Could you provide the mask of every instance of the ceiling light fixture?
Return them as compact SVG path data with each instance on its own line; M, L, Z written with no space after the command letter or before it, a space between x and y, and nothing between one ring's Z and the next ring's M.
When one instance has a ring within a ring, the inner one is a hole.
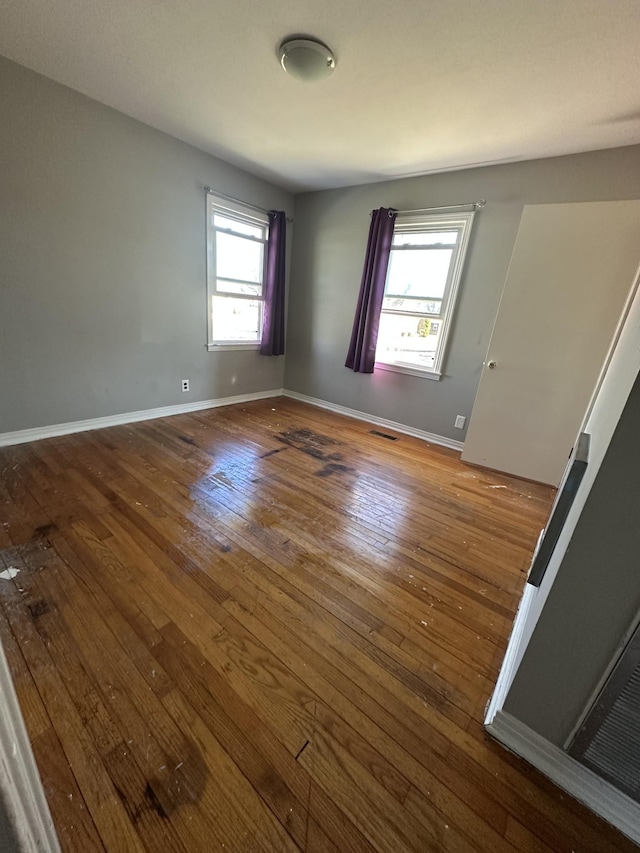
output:
M333 52L324 44L316 39L304 37L289 37L282 42L279 48L278 54L281 65L286 72L297 79L306 82L315 82L326 78L333 72L336 62Z

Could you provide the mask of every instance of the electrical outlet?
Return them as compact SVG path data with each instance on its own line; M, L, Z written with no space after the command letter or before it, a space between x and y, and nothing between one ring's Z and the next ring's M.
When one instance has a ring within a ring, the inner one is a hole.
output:
M458 429L464 429L466 421L466 417L461 415L457 415L455 419L454 427Z
M182 392L187 392L190 390L190 386L189 379L182 379L181 382L181 388Z

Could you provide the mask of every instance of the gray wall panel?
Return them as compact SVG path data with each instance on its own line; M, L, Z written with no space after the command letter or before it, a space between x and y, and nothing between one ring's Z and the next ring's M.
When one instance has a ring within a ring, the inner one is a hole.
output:
M207 353L206 348L204 184L263 207L293 210L292 196L286 192L13 63L0 58L0 432L16 430L282 387L284 358L259 357L255 352ZM191 392L181 393L180 378L190 378Z
M302 194L296 197L296 228L289 309L289 348L284 381L287 388L454 439L464 439L464 432L452 427L456 414L470 415L524 204L640 198L640 147L633 147L406 179L343 189ZM379 370L373 376L356 374L344 367L362 269L371 209L383 206L410 209L474 201L485 197L487 205L476 218L442 380L438 382Z

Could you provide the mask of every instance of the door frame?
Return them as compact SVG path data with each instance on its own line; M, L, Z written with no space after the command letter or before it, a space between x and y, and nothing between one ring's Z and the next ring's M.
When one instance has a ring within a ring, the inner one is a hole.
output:
M14 834L20 853L60 853L60 847L42 783L35 760L4 650L0 643L0 795L3 799L9 824Z
M484 723L485 727L490 727L498 713L502 711L507 695L527 648L582 512L634 383L640 371L640 266L619 320L579 432L590 435L589 461L540 585L535 587L527 581L516 616L494 692L487 706ZM552 513L570 469L568 465L557 493ZM532 563L540 546L544 532L544 528L538 540Z

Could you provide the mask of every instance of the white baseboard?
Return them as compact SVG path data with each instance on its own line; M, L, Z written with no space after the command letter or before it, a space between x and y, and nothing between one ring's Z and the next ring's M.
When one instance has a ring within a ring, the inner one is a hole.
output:
M8 821L13 831L21 853L60 853L60 848L42 784L35 761L4 652L0 645L0 730L0 793L7 811Z
M0 447L20 444L47 438L159 418L269 398L283 395L333 412L364 421L458 451L463 449L464 443L421 430L399 423L285 389L274 389L268 391L167 406L78 421L0 433Z
M555 783L634 841L640 844L640 805L575 760L565 752L504 711L498 711L494 716L492 723L485 727L488 733L511 751L527 761Z
M303 402L349 417L367 422L436 444L455 450L462 451L464 444L462 442L411 427L404 424L375 416L368 413L349 408L320 399L311 397L285 388L283 394L288 397Z
M0 433L0 447L19 444L56 436L64 435L169 416L275 397L284 395L283 388L266 391L174 405L78 421L20 430L12 432Z

